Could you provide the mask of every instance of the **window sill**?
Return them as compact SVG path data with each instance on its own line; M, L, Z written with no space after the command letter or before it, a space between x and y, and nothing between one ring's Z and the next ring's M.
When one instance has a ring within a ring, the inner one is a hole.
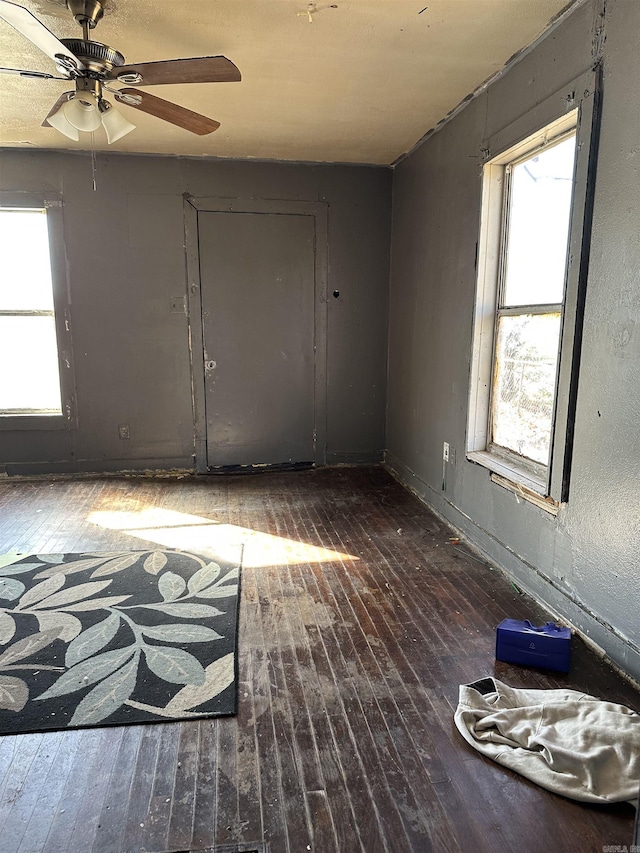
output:
M491 472L491 478L493 482L513 492L520 497L534 504L540 508L556 516L559 508L558 503L551 498L545 495L546 485L542 479L537 477L530 472L513 464L486 451L473 451L466 454L469 460L486 468Z
M467 453L467 459L485 467L506 479L520 485L537 494L544 497L546 484L542 479L537 477L531 472L505 459L487 451L473 451Z
M12 414L0 415L0 431L44 430L57 430L72 429L75 424L63 415L16 415Z

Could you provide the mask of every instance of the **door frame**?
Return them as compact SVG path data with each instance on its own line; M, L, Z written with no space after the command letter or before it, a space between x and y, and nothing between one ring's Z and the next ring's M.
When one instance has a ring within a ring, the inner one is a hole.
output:
M184 213L187 291L187 309L194 436L194 460L197 473L210 473L207 461L207 432L205 398L205 375L198 223L199 212L249 213L312 216L314 220L314 423L313 445L314 464L318 466L326 465L327 411L327 299L328 277L328 206L325 202L298 201L286 199L246 199L210 197L195 197L184 194Z

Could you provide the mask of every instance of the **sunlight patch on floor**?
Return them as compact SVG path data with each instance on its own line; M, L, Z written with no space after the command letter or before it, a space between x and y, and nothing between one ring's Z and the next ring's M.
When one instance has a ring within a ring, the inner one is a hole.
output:
M138 511L99 511L90 513L88 521L106 529L121 531L140 539L170 548L184 550L219 559L233 561L237 559L239 545L244 546L242 565L256 568L275 565L287 565L341 561L356 561L358 557L279 536L194 515L158 508L149 508Z

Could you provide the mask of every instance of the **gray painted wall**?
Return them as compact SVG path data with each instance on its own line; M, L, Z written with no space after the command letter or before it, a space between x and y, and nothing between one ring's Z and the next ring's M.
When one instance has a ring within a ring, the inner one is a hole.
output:
M80 154L3 150L0 154L0 190L61 191L64 202L64 220L71 298L79 424L77 430L0 432L0 463L10 471L103 471L127 469L192 467L194 444L186 315L171 312L171 298L186 295L183 195L321 201L328 203L328 290L341 292L338 299L328 296L328 354L327 452L329 461L380 460L384 446L384 411L386 387L391 170L378 168L296 165L99 154L97 161L97 192L92 191L91 158ZM120 423L130 423L131 439L121 441L117 430Z
M481 178L480 151L484 139L506 126L591 66L601 4L595 0L582 6L527 55L397 167L394 174L387 437L389 467L526 588L603 647L622 668L640 679L640 238L640 116L637 93L640 86L640 3L635 0L607 0L605 21L604 96L570 499L556 518L491 482L488 470L466 461L464 453L468 402L476 244L479 227ZM456 454L456 465L448 465L447 488L442 492L442 441L449 441Z

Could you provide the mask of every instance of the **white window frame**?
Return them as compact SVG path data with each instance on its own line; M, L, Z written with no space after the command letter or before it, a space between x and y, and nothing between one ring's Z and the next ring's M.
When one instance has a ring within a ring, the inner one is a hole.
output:
M61 394L62 410L61 414L46 412L41 413L33 412L20 413L14 412L0 413L0 431L14 431L38 429L45 430L69 429L77 426L75 383L71 331L70 301L67 279L67 266L64 239L62 198L58 195L49 193L11 192L2 191L0 195L0 207L21 209L46 210L50 260Z
M599 105L599 73L589 71L487 141L482 177L482 197L477 266L477 276L466 453L469 460L490 470L495 481L516 491L537 504L553 511L568 498L570 466L582 329L582 320L589 251L591 213L595 175ZM570 220L567 261L549 464L540 465L492 444L490 432L492 383L494 364L494 345L499 294L501 258L504 235L504 188L506 167L570 133L575 129L576 136L573 197Z

